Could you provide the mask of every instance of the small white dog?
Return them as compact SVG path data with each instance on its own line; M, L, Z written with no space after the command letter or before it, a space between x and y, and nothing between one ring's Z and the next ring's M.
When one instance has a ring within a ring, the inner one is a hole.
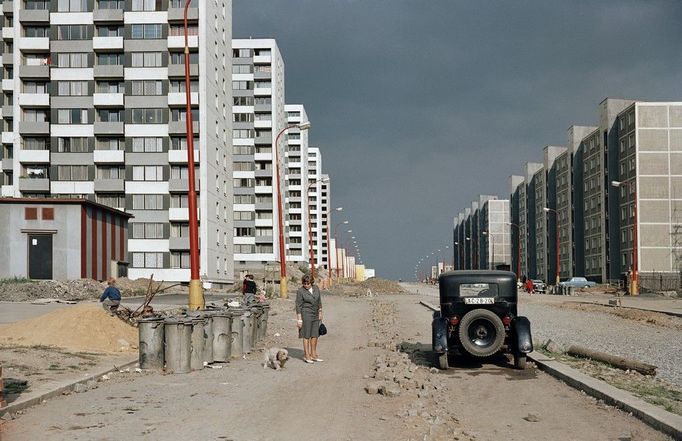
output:
M273 347L269 349L265 350L263 358L263 369L267 368L268 366L276 370L281 370L279 369L284 368L285 364L288 359L288 352L286 349Z

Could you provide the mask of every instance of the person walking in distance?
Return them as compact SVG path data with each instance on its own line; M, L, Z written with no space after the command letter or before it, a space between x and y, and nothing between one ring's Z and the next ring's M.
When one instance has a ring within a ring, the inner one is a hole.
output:
M112 315L116 312L120 304L121 298L121 293L115 285L116 283L115 279L111 278L107 282L108 286L101 295L100 300L105 311Z
M245 305L249 306L255 303L255 298L257 291L257 286L253 274L247 274L244 279L242 291L244 297L244 301Z
M313 280L310 276L306 275L302 277L302 286L297 290L296 297L296 302L297 326L299 330L299 338L303 338L304 353L304 357L303 361L307 363L321 362L324 360L319 358L317 352L317 347L320 323L323 318L321 296L319 288L313 284Z

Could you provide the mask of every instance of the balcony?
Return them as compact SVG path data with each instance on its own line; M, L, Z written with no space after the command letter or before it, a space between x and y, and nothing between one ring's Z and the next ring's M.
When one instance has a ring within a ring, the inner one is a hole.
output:
M189 250L189 237L170 237L169 240L169 249L172 250Z
M273 154L271 153L255 153L254 156L254 160L257 161L272 161L273 159Z
M189 212L188 208L169 208L168 213L169 217L169 221L189 221ZM197 207L197 218L201 217L200 216L200 211Z
M50 23L49 14L50 14L49 10L29 10L23 9L19 11L19 21L23 23L31 24Z
M174 192L187 193L189 188L189 183L188 179L168 179L168 186L169 192ZM198 176L195 176L195 190L200 190L200 180Z
M255 210L264 211L272 211L273 209L273 205L272 201L270 202L256 202L255 206Z
M94 124L94 135L115 135L124 136L124 122L108 122L96 121Z
M13 118L13 105L9 104L11 105L3 105L2 108L2 118L4 119Z
M168 128L169 134L175 134L177 135L182 134L186 134L186 121L172 121L168 123ZM193 133L198 134L199 132L199 121L193 121Z
M32 192L49 193L50 189L50 180L47 178L33 178L19 177L19 190L22 192Z
M93 102L94 106L99 107L124 107L124 97L123 93L93 93Z
M168 163L177 163L186 164L188 159L187 150L168 150ZM197 165L199 162L199 150L195 148L194 153L194 161Z
M45 65L41 65L39 66L20 66L19 70L19 74L20 78L25 79L50 79L50 70L49 66Z
M124 11L121 9L95 9L93 12L93 22L99 22L116 23L124 21Z
M125 190L125 179L94 179L94 192L108 192L123 193Z
M92 39L94 51L102 50L106 51L115 50L123 50L124 46L123 41L123 37L99 37L97 36Z
M273 190L273 187L271 186L256 186L254 191L255 191L256 194L272 194Z
M185 45L184 39L184 35L182 36L168 36L167 39L168 49L184 49ZM189 48L198 48L198 36L194 35L188 35L188 44Z
M40 52L49 51L49 37L25 37L20 39L18 45L20 50L24 52Z
M168 9L168 22L179 21L184 21L184 8L177 8L170 6ZM188 12L187 17L188 17L188 21L192 20L196 21L199 17L198 7L192 5L188 8Z
M12 79L3 79L2 82L2 90L5 91L13 91L14 89L14 80Z
M7 26L2 28L2 36L3 40L12 40L14 37L14 27L7 27Z
M1 135L1 139L3 144L10 144L14 142L15 135L14 132L10 131L3 131Z
M168 105L173 106L186 105L186 93L182 92L178 93L168 93ZM199 105L199 92L191 92L191 105Z
M125 152L121 150L95 150L93 153L93 159L94 163L101 163L105 164L110 163L125 163Z
M2 8L4 16L5 15L12 15L13 13L13 1L11 0L5 0L3 3Z
M23 93L19 95L19 105L23 107L49 107L50 103L50 98L49 94L45 93Z
M13 53L3 53L2 56L2 64L5 65L13 65Z
M123 65L98 65L93 68L93 75L95 79L116 79L124 77L124 69Z
M13 158L3 158L1 162L2 168L2 170L6 170L11 171L13 170L14 161Z
M253 60L254 64L271 64L272 60L271 55L258 55L253 57Z
M272 243L273 241L273 236L258 236L255 238L255 242L258 243Z
M19 124L19 131L21 135L50 135L50 122L37 122L21 121Z
M255 177L272 177L273 175L273 170L255 170Z
M20 150L17 152L17 157L19 162L36 164L41 163L50 163L50 150Z
M168 64L168 77L180 77L184 78L185 72L185 68L183 64ZM190 76L195 77L199 76L199 66L195 64L190 64Z

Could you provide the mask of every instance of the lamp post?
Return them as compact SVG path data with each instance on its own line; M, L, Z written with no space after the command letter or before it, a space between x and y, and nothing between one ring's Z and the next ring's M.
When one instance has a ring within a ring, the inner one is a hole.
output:
M311 210L309 197L310 189L312 186L318 183L325 183L330 180L327 178L322 178L309 183L308 183L306 191L307 205L308 225L309 247L310 270L311 276L314 281L315 277L315 256L313 244L312 226L311 215Z
M331 260L331 256L330 254L331 250L330 245L331 230L327 230L327 256L328 276L331 283L332 277ZM343 209L343 207L338 207L328 212L328 226L331 227L331 212L334 211L341 212Z
M281 177L280 170L278 148L280 136L288 130L293 128L297 128L302 131L309 129L311 125L309 121L298 124L290 125L284 128L277 134L275 142L273 146L275 164L276 166L277 193L278 215L278 228L279 250L280 272L280 297L285 299L288 298L286 264L286 259L284 239L284 230L283 213L284 209L282 199Z
M520 257L521 239L519 226L517 224L509 222L508 225L517 228L518 237L517 252L517 280L520 280L521 276L520 265Z
M612 181L611 184L614 187L620 187L624 185L628 188L628 191L632 194L633 210L633 245L632 268L630 292L631 297L639 295L638 276L638 252L637 247L638 243L637 226L637 193L636 180L631 181ZM631 185L634 190L631 191Z
M190 280L189 285L188 308L192 310L204 309L205 305L205 301L200 276L200 271L198 231L197 205L195 183L195 175L193 133L193 123L191 107L190 55L188 40L188 10L191 0L186 0L184 11L184 55L186 106L186 136L188 171L188 199L189 221L190 267Z
M548 213L553 212L555 216L556 240L556 264L555 262L556 268L556 286L559 286L560 280L560 253L559 230L559 219L558 212L554 209L546 207L543 207L543 210Z

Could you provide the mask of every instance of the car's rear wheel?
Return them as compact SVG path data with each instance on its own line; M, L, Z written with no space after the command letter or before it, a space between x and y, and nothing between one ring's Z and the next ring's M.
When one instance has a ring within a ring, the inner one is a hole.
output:
M479 357L485 357L493 355L500 350L504 342L505 336L505 330L501 319L494 312L484 309L475 309L464 315L459 325L459 336L461 344L465 351L474 356Z
M441 354L436 354L436 363L438 368L442 370L446 370L450 368L449 367L448 352Z
M526 354L514 354L514 366L516 369L523 370L526 368L526 364L527 360Z

